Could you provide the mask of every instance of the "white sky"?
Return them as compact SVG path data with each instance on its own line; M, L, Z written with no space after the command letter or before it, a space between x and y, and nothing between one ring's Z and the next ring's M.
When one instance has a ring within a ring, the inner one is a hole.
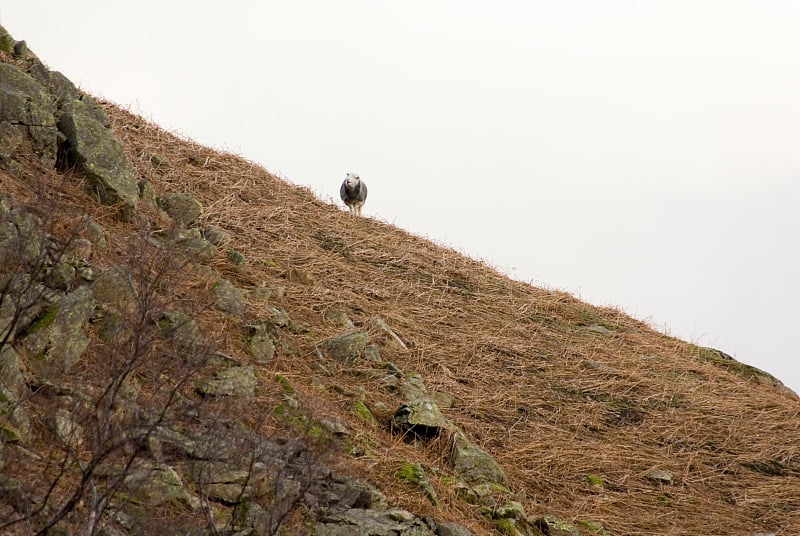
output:
M236 152L337 203L338 187L347 172L358 172L371 190L364 212L487 261L519 279L571 292L589 303L614 306L686 340L715 347L770 372L800 393L799 273L800 121L800 3L795 0L517 0L405 0L224 2L136 2L24 0L0 7L0 21L16 39L23 39L48 64L91 93L112 100L200 143Z

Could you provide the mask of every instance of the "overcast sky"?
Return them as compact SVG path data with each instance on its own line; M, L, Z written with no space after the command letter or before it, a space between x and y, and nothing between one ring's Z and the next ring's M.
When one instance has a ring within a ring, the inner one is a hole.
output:
M165 2L52 1L25 0L0 7L0 21L16 39L25 39L41 59L91 93L113 101L201 143L241 154L294 183L311 187L323 199L338 203L338 187L347 172L359 173L371 191L363 212L490 262L516 279L570 292L595 305L611 305L683 339L722 350L771 373L800 393L799 237L800 163L800 3L795 0L583 0L426 0Z

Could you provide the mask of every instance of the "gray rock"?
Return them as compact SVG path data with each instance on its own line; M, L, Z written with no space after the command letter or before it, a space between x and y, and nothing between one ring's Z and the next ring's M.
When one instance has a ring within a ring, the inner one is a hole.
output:
M199 218L202 213L203 208L200 202L195 199L192 195L184 192L169 192L157 198L157 202L160 208L165 211L176 224L183 225L189 225L195 222Z
M282 309L265 303L264 307L266 315L266 321L270 324L276 327L286 327L291 325L291 320L288 314Z
M7 122L5 138L10 136L16 139L9 144L15 146L10 157L17 148L24 144L28 145L46 167L51 168L55 166L58 137L55 119L55 108L51 98L46 89L32 77L7 63L0 63L0 123ZM18 131L19 136L10 134L9 125Z
M84 442L84 429L77 421L74 415L63 408L59 408L52 417L49 422L50 428L58 440L62 444L73 450L78 448Z
M182 350L192 354L204 345L204 337L195 323L188 315L178 311L165 311L161 316L158 322L158 333L162 338L171 339Z
M673 484L673 476L670 472L663 470L655 469L648 472L645 476L647 479L656 482L666 484Z
M206 261L212 258L216 252L216 246L204 239L199 229L195 228L189 229L177 229L173 237L173 243L182 254L191 259L195 259L201 261Z
M211 498L233 504L248 500L258 496L267 484L266 475L253 471L232 468L228 463L213 461L198 461L185 463L182 467L188 479L195 487L198 492Z
M546 515L535 520L534 524L542 533L548 536L579 536L579 532L577 528L570 524L552 515Z
M275 345L273 340L270 335L268 326L261 324L252 324L247 326L248 336L246 344L248 353L257 364L268 364L273 359L275 352Z
M419 374L410 374L403 377L396 385L406 400L395 412L392 418L392 425L397 432L404 433L411 433L418 437L429 438L437 436L442 429L453 428L441 412L437 404L428 392Z
M349 331L326 340L322 343L322 347L333 357L341 362L349 364L355 362L362 354L366 347L369 336L367 333L356 331Z
M11 391L4 386L0 386L0 443L6 442L13 443L20 441L27 442L31 437L31 427L30 420L27 413L21 403L21 400Z
M131 493L146 505L151 507L174 503L181 504L193 510L199 507L199 500L193 496L183 487L183 483L179 475L168 465L157 463L145 463L127 472L124 476L124 485ZM122 468L114 468L117 474L122 471Z
M505 476L499 464L487 453L471 444L462 432L458 431L453 434L450 462L457 477L466 482L472 484L492 483L501 484L505 482Z
M198 392L205 395L218 396L231 396L241 398L249 398L255 395L256 379L253 367L247 366L242 366L238 367L232 367L215 373L213 377L205 380L198 385Z
M211 243L216 246L222 247L228 245L231 241L231 234L219 227L215 226L203 227L202 232L203 239L204 238Z
M18 336L27 355L40 362L45 362L63 371L69 370L77 361L88 346L89 339L81 330L94 311L95 304L90 288L80 287L74 291L63 296L54 302Z
M88 218L85 222L84 229L86 237L89 239L96 248L104 249L107 244L104 229L98 222L91 218Z
M10 345L4 345L0 351L0 386L5 387L19 397L25 388L25 378L22 369L22 364L17 354Z
M353 323L347 315L347 314L339 309L334 308L330 308L325 311L324 316L325 320L337 326L342 327L346 329L353 329L354 325Z
M24 136L18 127L7 121L2 121L0 124L0 161L9 159L14 155L16 150L23 142Z
M136 209L139 198L137 184L123 147L108 128L96 119L96 110L82 100L70 100L63 105L57 123L59 131L67 138L64 147L65 161L61 164L65 167L75 167L86 182L87 190L97 197L101 203L109 205L120 205L122 218L131 219Z
M427 397L414 400L410 400L401 405L395 412L392 418L392 425L395 430L403 434L410 433L417 437L428 438L436 437L442 429L446 429L450 426L448 421L441 413L436 403L431 398Z
M340 512L332 512L328 515L322 516L313 524L314 533L318 536L434 536L433 532L423 520L404 510L395 509L382 511L359 509L351 509Z
M127 267L123 266L116 266L103 271L94 281L91 287L96 301L108 307L115 312L125 315L132 315L138 308L138 293L134 285L132 277Z
M244 291L236 287L228 279L220 278L212 284L211 291L211 296L217 308L227 313L239 316L245 312Z
M442 523L444 524L439 524L436 530L436 536L473 536L472 532L464 526L457 523Z

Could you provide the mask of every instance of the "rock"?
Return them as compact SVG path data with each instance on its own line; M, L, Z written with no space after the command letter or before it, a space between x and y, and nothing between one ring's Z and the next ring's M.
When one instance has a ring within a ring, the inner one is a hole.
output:
M241 366L239 367L232 367L215 373L213 378L208 379L200 383L198 387L198 392L205 395L220 396L231 396L241 398L249 398L255 395L256 380L254 369L249 366Z
M13 508L17 512L24 515L29 515L33 510L36 503L24 490L19 480L15 478L3 475L0 475L0 500Z
M346 329L353 329L354 325L346 313L338 309L330 308L325 311L324 315L324 319L329 322L337 326L342 327Z
M377 345L371 344L366 346L362 354L365 359L374 363L382 363L382 357L379 349Z
M18 337L26 353L37 361L44 362L63 371L68 371L77 361L88 346L89 338L83 333L82 328L94 311L95 304L90 288L80 287L74 291L63 296L54 302L21 333Z
M673 476L670 472L663 470L655 469L648 472L645 476L646 479L659 483L671 485L673 482Z
M5 151L10 153L6 159L12 158L14 153L23 145L29 146L33 153L38 156L44 167L51 168L55 167L58 138L55 119L55 108L51 98L46 89L35 79L9 64L0 62L0 124L5 123L3 139L14 138L6 144ZM16 130L18 134L11 134L11 128Z
M287 313L282 309L265 303L264 307L267 317L266 321L270 324L276 327L287 327L291 325L291 320Z
M216 247L202 237L200 230L196 228L190 229L179 229L174 233L173 242L176 247L184 256L201 261L207 261L213 257L216 252Z
M552 515L546 515L535 520L534 525L546 536L579 536L579 531L572 525Z
M376 420L372 412L364 402L360 400L355 400L352 404L352 409L356 416L360 418L363 421L370 423L375 423Z
M242 315L245 311L244 296L244 291L236 287L228 279L220 278L212 284L211 291L211 296L217 308L224 312L238 316Z
M396 385L406 400L395 412L392 418L392 426L397 432L405 434L410 433L417 437L430 438L437 436L442 429L453 428L442 414L437 404L429 394L419 374L410 374L403 377Z
M27 442L31 437L31 427L30 420L27 413L21 403L21 400L10 390L3 386L0 386L0 444L5 442L14 443L20 441Z
M328 339L322 343L322 347L334 358L346 364L354 363L362 354L366 346L369 337L368 333L352 330Z
M309 273L297 267L293 267L288 270L287 277L289 281L297 283L308 286L312 286L316 285L316 281L314 277Z
M266 475L251 471L232 468L228 463L212 461L199 461L195 462L189 462L183 466L189 480L195 487L198 492L211 498L233 504L251 499L261 494L267 484Z
M169 171L172 167L168 159L157 153L153 153L150 157L150 161L154 169L155 169L163 173Z
M275 345L270 335L268 326L256 323L247 326L248 337L246 343L247 351L254 361L259 364L268 364L273 359L275 352Z
M158 332L161 337L170 339L175 342L178 347L185 352L194 353L204 345L204 339L199 329L193 320L187 315L178 311L165 311L161 316L157 325Z
M201 231L203 238L210 242L212 244L219 247L223 247L227 245L231 242L231 234L219 227L215 226L209 226L203 228Z
M317 521L312 523L313 533L317 536L434 536L434 534L424 521L404 510L395 509L382 511L359 509L351 509L338 512L334 511L320 517Z
M77 449L84 442L84 429L77 421L74 415L63 408L59 408L52 417L48 423L51 430L61 444L73 450Z
M97 248L104 249L107 244L104 229L98 222L91 218L88 218L85 222L84 227L85 235L92 243Z
M158 197L157 200L158 206L167 213L174 222L179 225L189 225L195 222L199 218L202 213L203 208L200 202L195 199L191 194L182 192L170 192Z
M7 121L2 121L0 124L0 162L10 159L15 153L18 147L22 144L24 137L20 129L15 126L11 123Z
M470 443L463 433L456 431L453 435L450 462L457 477L470 484L496 483L501 484L505 482L505 476L499 464L488 454Z
M43 261L43 246L44 240L39 231L42 223L37 217L22 209L18 208L12 210L4 211L3 217L0 221L0 261L10 266L5 270L24 271L33 271L39 269ZM1 277L7 274L0 274Z
M422 465L418 463L408 462L402 465L395 473L395 477L402 481L415 486L419 488L435 507L438 505L437 495Z
M237 267L243 266L246 262L244 254L236 250L230 250L226 256L226 259L233 265Z
M455 402L454 398L450 395L443 392L435 391L430 393L431 398L435 401L440 408L450 408L454 407Z
M398 347L404 350L408 350L407 346L403 341L388 325L384 320L379 317L375 317L372 321L375 327L384 333L390 341Z
M96 195L100 202L107 205L120 205L122 217L127 220L131 219L136 209L139 198L138 187L123 147L108 128L96 119L96 111L82 100L70 100L63 105L58 120L58 129L66 138L63 151L64 158L60 165L65 168L75 167L86 182L89 193Z
M432 438L437 436L441 430L449 427L448 421L441 413L436 403L431 398L422 398L417 400L409 400L398 408L392 417L392 427L396 432L422 438Z
M161 506L170 503L179 503L193 510L199 507L199 500L184 489L180 476L168 465L157 463L146 463L130 470L124 475L124 485L131 493L149 507ZM123 468L115 468L115 472L120 473Z
M21 396L26 387L24 375L22 371L22 364L18 355L10 345L4 345L0 351L0 387L6 388L17 396Z
M464 526L457 523L444 523L438 525L435 532L436 536L473 536L472 532Z
M128 316L133 315L138 308L138 293L134 285L132 277L127 267L123 266L116 266L103 271L95 280L91 286L94 297L96 301L108 307L113 311Z

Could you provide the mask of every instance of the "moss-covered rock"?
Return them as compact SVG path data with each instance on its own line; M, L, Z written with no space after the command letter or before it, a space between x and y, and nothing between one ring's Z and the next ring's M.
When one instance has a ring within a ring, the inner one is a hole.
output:
M220 396L228 396L240 398L249 398L255 395L256 380L254 369L249 366L242 366L238 367L232 367L215 373L213 377L202 381L198 386L198 392L205 395Z
M557 517L550 515L546 515L536 519L534 524L541 532L547 536L579 536L579 531L575 526L562 520Z
M227 313L238 316L242 315L245 311L244 292L240 289L236 287L228 280L223 278L219 278L212 284L211 291L211 297L217 308Z
M61 163L62 167L68 168L75 167L86 182L87 189L103 204L120 206L122 216L129 220L135 212L139 198L138 187L123 147L110 130L97 119L95 109L83 101L78 99L68 101L62 106L57 123L59 131L66 137L63 147L64 158Z
M201 216L203 209L202 204L194 198L191 194L183 192L169 192L157 198L157 202L159 207L166 212L175 223L181 225L189 225L195 222Z
M116 312L125 315L131 315L137 310L138 302L138 293L134 285L133 279L127 267L123 266L116 266L103 271L94 281L92 285L92 291L96 301Z
M438 505L438 500L437 495L429 479L425 470L421 464L412 462L405 462L395 473L395 477L401 481L410 484L419 488L434 506Z
M142 504L149 507L161 506L169 503L182 505L190 509L195 509L199 507L199 500L193 496L184 488L182 480L172 467L157 463L145 463L128 471L124 476L124 487ZM116 472L123 472L124 468L116 468Z
M322 343L322 347L334 358L344 363L349 364L355 362L362 354L366 346L369 337L368 333L351 330L326 340Z
M354 400L352 404L352 409L354 414L360 419L365 422L372 423L377 422L372 412L364 402L360 400Z
M29 417L23 406L19 397L10 390L3 386L0 386L0 445L4 442L14 443L20 441L25 442L31 438L31 425Z
M489 454L473 445L461 431L456 431L453 435L450 461L455 473L459 479L471 484L490 483L501 484L505 482L505 476L500 466Z
M94 311L95 304L91 290L86 287L80 287L74 291L63 296L52 304L26 328L20 336L22 349L37 361L43 361L60 370L69 370L82 355L89 343L88 337L83 333L82 329Z
M381 510L359 509L354 508L337 512L333 511L311 524L311 529L316 536L435 536L433 532L423 520L404 510Z
M13 141L7 143L6 151L11 153L4 160L11 158L17 149L26 144L47 168L55 167L58 141L58 132L55 119L55 107L52 99L45 88L32 77L9 64L0 62L0 123L6 123L4 138L14 137ZM11 134L9 126L17 130L17 134Z
M247 326L247 338L246 345L248 353L255 362L259 364L267 364L272 361L275 353L275 345L267 325L260 323L255 323Z

